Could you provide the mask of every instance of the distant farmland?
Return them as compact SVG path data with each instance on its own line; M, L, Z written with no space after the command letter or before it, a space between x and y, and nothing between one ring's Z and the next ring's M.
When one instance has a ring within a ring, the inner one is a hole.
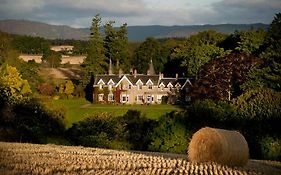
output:
M61 64L67 64L67 63L75 65L83 63L83 59L84 60L86 56L67 56L63 55L62 58ZM27 62L27 61L32 60L33 60L37 63L41 63L42 62L41 57L42 59L42 55L20 55L19 58L22 59Z
M101 174L116 175L121 174L125 175L130 174L138 174L142 175L151 174L155 175L176 174L184 175L182 174L219 175L258 175L262 174L273 175L281 175L281 162L263 161L252 160L244 167L230 167L224 166L214 163L194 163L188 162L186 155L182 155L161 153L126 151L121 151L105 149L68 146L48 145L27 144L19 143L10 143L0 142L0 174Z

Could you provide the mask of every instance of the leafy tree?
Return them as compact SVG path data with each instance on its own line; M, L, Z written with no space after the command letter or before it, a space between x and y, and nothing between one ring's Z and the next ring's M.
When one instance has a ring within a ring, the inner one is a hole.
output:
M256 88L269 88L273 89L277 91L281 91L281 64L275 63L277 62L272 62L271 64L263 68L258 69L254 69L250 70L247 76L247 80L245 83L241 85L241 87L244 91Z
M52 50L47 50L49 51L46 51L43 55L41 59L42 59L43 64L46 64L48 67L55 68L60 66L62 56L61 55L59 52L56 52Z
M16 50L12 48L12 39L11 35L4 33L0 31L0 65L1 65L5 62L11 64L15 63L17 61L15 61L18 56L18 54Z
M101 23L101 19L99 14L97 14L92 20L91 32L88 49L87 54L88 52L88 54L84 61L82 65L82 70L84 75L83 78L83 86L86 87L86 85L92 80L90 79L94 77L94 74L101 74L106 73L107 68L106 70L107 65L105 59L106 59L105 55L105 51L103 45L104 45L102 36L100 32Z
M186 153L188 145L188 138L191 138L191 135L187 130L184 124L184 119L182 115L175 112L173 112L161 117L158 122L158 125L156 125L151 133L151 138L152 140L150 144L148 149L151 151L164 152L176 153L180 153L181 154Z
M140 48L136 49L134 59L133 57L132 62L131 64L141 73L145 74L148 69L150 61L151 60L152 60L155 67L155 71L158 72L162 70L163 70L163 63L161 60L160 56L161 52L161 48L160 44L156 39L152 38L148 38L138 47Z
M201 99L208 98L216 100L230 100L235 97L241 94L241 90L239 86L245 82L247 74L250 70L260 65L261 64L261 60L251 55L243 53L232 53L228 55L228 56L213 60L208 63L201 68L198 78L193 85L190 93L194 99L198 99L197 98Z
M66 84L65 85L64 92L67 96L69 98L73 93L75 88L74 85L71 80L67 80Z
M27 80L22 79L20 74L16 68L8 65L7 65L2 68L0 78L0 89L1 99L9 104L13 104L19 102L24 99L27 95L31 93L31 90L29 84Z
M261 55L261 57L270 62L275 61L273 62L281 63L281 13L277 13L269 27L266 39L264 46L264 51Z
M266 36L266 32L262 29L257 29L259 30L255 30L243 31L239 32L239 41L237 42L238 46L234 49L236 50L250 54L253 54L258 52L264 41Z
M24 36L19 36L15 35L12 44L16 50L17 49L20 53L31 54L41 54L49 50L50 49L50 45L48 41L45 39L40 37Z
M235 106L239 109L239 116L243 118L253 118L258 119L273 118L277 118L281 119L281 92L276 92L271 89L263 88L256 88L258 89L254 89L247 91L238 97L234 102Z
M223 41L226 37L226 35L221 34L211 30L209 31L199 32L198 34L190 36L183 45L180 46L174 50L173 57L182 60L182 64L186 67L186 71L189 76L197 76L197 75L199 71L202 66L210 61L210 60L218 58L226 54L223 48L218 47L219 43Z
M246 81L241 87L245 90L259 87L266 88L270 88L280 92L281 88L281 83L280 85L281 79L281 36L280 38L281 30L281 13L278 13L270 25L265 41L262 47L261 46L261 51L263 48L263 51L260 55L266 63L259 69L255 69L249 72L248 79L247 83Z
M112 61L114 65L118 63L121 69L125 71L129 71L128 52L128 45L127 28L127 24L123 24L119 29L114 28L113 25L114 21L110 21L104 25L105 33L104 43L105 51L107 59ZM117 74L119 70L115 70Z

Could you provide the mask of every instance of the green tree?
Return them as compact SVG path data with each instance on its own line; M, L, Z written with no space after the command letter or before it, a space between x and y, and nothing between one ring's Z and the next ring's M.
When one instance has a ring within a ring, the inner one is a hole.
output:
M263 57L264 59L272 62L273 61L279 63L281 63L281 13L277 13L269 27L266 39L264 48L265 47L264 51L261 55L262 59Z
M239 32L239 41L237 42L238 46L234 49L236 50L250 54L253 54L258 52L264 41L266 36L266 32L262 29L257 29L259 30L255 30L243 31Z
M148 69L150 61L151 60L152 60L155 67L155 71L158 72L162 70L163 68L163 64L160 57L161 49L160 43L155 39L153 38L148 38L138 47L140 48L136 49L134 58L132 59L132 63L131 63L140 73L144 73L145 74Z
M59 52L56 52L52 50L47 50L49 51L46 51L43 55L41 59L42 59L42 63L47 65L48 67L55 68L60 66L62 56L61 55Z
M273 89L277 91L281 91L281 64L279 64L275 62L274 62L269 65L263 68L250 70L250 71L247 76L247 80L243 85L242 83L241 87L244 91L256 88L269 88Z
M1 65L5 62L11 64L15 63L18 56L18 54L16 50L12 47L12 39L11 35L4 33L0 31L0 65Z
M186 71L189 76L197 76L199 71L202 66L210 61L210 60L218 58L225 55L226 53L223 48L218 47L219 43L221 43L226 37L226 35L218 33L214 31L210 30L210 31L199 32L198 34L190 36L183 45L181 45L174 50L173 56L174 58L182 60L182 64L186 67Z
M0 89L1 99L9 104L13 104L19 102L24 99L27 95L31 93L31 90L28 81L21 78L21 75L16 68L8 65L7 65L2 68L0 78Z
M127 28L127 24L123 24L119 29L114 28L113 26L114 22L110 21L104 25L105 33L104 44L105 50L105 54L108 60L112 59L110 60L114 63L112 64L116 64L118 63L121 69L127 72L129 70L128 53L129 55L128 49L128 45ZM119 70L115 70L116 74Z
M72 96L71 95L73 94L75 88L74 85L71 80L67 80L67 82L65 84L64 92L67 96L68 98Z
M281 36L280 38L281 32L281 13L278 13L270 25L265 41L262 47L263 51L260 55L263 59L265 63L261 68L250 71L248 75L248 80L240 87L245 90L246 90L259 87L264 88L270 88L280 92L281 88L281 83L280 85L281 79Z
M106 73L107 67L104 48L103 45L104 45L102 36L100 32L101 23L101 19L99 14L97 14L92 20L91 32L88 49L88 54L84 61L82 65L82 70L84 75L83 78L83 86L86 87L86 86L91 80L95 74L101 74Z

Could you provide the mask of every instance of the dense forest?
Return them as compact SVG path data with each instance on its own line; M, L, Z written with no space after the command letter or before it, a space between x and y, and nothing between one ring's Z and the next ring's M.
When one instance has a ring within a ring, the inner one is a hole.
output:
M0 31L0 140L41 143L48 143L49 138L57 138L61 140L60 144L65 144L133 150L143 150L180 153L186 153L187 146L192 134L202 127L206 126L237 130L244 135L249 145L251 158L281 160L281 131L280 127L281 117L281 13L277 13L268 30L256 29L245 31L237 31L231 34L224 34L211 30L204 31L182 39L163 39L147 38L144 42L136 43L128 43L127 30L127 24L122 25L118 28L113 27L114 22L110 21L104 25L104 34L100 31L101 19L98 14L92 19L90 41L60 40L47 40L37 37L11 35ZM188 92L191 97L192 101L188 103L178 103L184 110L180 112L172 112L165 115L156 121L148 119L138 111L129 111L123 116L111 116L106 114L94 115L83 121L73 124L71 128L65 129L65 109L46 102L50 97L67 98L85 98L95 75L106 73L110 59L113 62L115 73L120 69L129 74L131 68L137 69L139 73L146 73L149 61L153 60L156 72L162 73L166 76L173 76L177 73L192 80L192 87ZM43 78L37 73L41 69L47 67L60 67L62 53L51 51L49 46L54 44L70 44L74 46L73 55L86 55L86 58L80 68L84 74L83 79L74 81L70 80L59 82ZM38 64L33 61L25 62L18 58L19 54L43 54L42 63Z

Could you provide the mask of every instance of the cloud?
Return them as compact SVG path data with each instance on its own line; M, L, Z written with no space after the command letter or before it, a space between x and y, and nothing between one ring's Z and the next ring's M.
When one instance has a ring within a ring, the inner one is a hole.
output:
M1 0L0 12L0 16L5 17L13 17L13 16L17 17L24 14L31 12L35 9L38 9L45 5L43 1L33 0Z
M252 23L257 22L270 23L276 13L281 11L281 0L198 0L194 1L188 0L118 0L0 0L0 19L24 19L44 22L54 24L58 24L69 25L73 27L89 27L91 24L91 19L98 13L100 13L103 21L104 22L111 20L116 21L115 25L117 26L127 22L130 25L184 25L207 24L232 23Z
M216 19L222 23L250 23L259 22L268 23L272 21L273 17L276 13L280 12L281 8L281 1L279 0L246 0L248 1L242 0L223 0L212 5L214 10L217 14Z

